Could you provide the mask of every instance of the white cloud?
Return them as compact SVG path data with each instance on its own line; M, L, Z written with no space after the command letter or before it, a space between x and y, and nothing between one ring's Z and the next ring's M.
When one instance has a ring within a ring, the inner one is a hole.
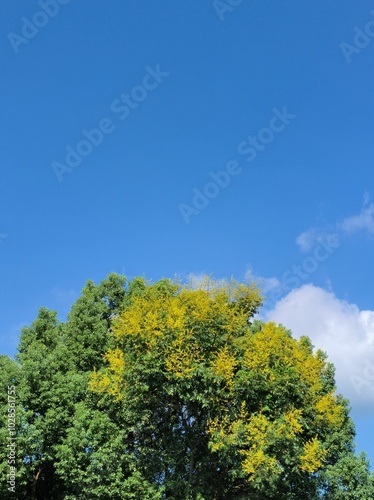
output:
M348 233L353 233L360 230L365 230L374 235L374 203L368 205L369 201L369 195L367 191L364 194L363 206L359 214L347 217L341 222L333 225L322 227L312 227L301 233L296 238L296 243L302 252L309 252L315 248L321 240L331 242L335 244L339 243L342 237Z
M374 413L374 311L360 311L356 305L339 299L331 292L309 284L293 290L276 304L274 308L266 314L266 319L280 323L292 330L293 336L297 338L303 335L309 336L316 347L326 351L330 359L336 367L336 378L338 391L350 400L351 404L356 411Z
M257 280L263 292L265 293L269 291L281 288L281 283L278 278L274 277L267 278L262 277L256 278L255 279L256 282Z
M316 240L318 230L315 228L311 228L306 231L302 232L296 239L296 242L299 247L303 252L307 252L311 250Z
M312 227L305 231L300 234L296 239L296 243L299 247L302 252L309 252L315 248L316 246L320 244L320 241L324 241L335 244L335 245L339 244L339 238L338 234L334 231L330 231L327 229Z
M341 222L340 226L344 232L349 233L353 233L359 230L365 230L374 235L374 202L368 206L364 206L361 211L360 214L348 217ZM365 199L367 200L367 196Z

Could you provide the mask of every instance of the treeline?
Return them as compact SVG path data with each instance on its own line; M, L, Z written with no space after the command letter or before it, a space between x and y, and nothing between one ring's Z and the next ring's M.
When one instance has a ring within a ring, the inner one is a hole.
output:
M184 285L165 279L152 284L140 277L128 282L124 276L112 274L98 285L88 281L65 322L58 321L56 312L41 308L34 322L22 330L16 357L0 356L1 407L0 434L0 498L35 499L99 499L173 500L280 499L372 500L374 496L374 477L364 454L356 455L354 449L354 425L349 415L348 401L335 393L334 369L322 351L315 352L307 336L296 341L283 326L252 320L262 303L260 292L253 284L215 282L208 278L198 286Z

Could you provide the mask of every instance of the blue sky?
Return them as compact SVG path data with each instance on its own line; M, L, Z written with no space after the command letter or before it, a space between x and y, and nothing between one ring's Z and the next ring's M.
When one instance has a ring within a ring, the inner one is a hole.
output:
M337 367L338 388L351 399L359 449L366 449L374 465L373 425L374 409L374 269L372 262L374 243L374 117L373 112L374 2L332 1L203 1L124 2L62 1L54 6L45 0L0 3L0 105L3 126L0 142L2 154L0 212L1 353L14 354L21 325L32 323L41 305L57 309L62 320L87 280L101 281L110 271L156 278L214 273L217 278L253 276L260 281L268 298L260 315L291 327L296 335L309 334L317 347L325 347Z

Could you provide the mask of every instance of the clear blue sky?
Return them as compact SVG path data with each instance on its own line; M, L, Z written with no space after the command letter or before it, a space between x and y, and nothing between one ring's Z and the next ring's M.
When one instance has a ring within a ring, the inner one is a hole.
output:
M360 449L366 448L374 464L373 426L374 410L374 272L372 256L374 247L374 116L373 109L374 7L371 1L254 1L219 2L195 0L152 2L141 0L135 2L61 1L56 9L35 0L0 3L0 109L2 114L0 192L0 288L2 311L0 318L1 353L14 354L21 325L31 323L42 305L58 310L62 320L88 278L98 282L112 271L156 279L165 276L212 273L219 278L233 275L241 280L251 271L275 299L265 304L263 315L293 327L295 335L310 334L316 345L330 346L329 353L339 368L339 388L351 398ZM321 238L335 245L318 251ZM92 146L85 135L101 126L103 132L91 134Z

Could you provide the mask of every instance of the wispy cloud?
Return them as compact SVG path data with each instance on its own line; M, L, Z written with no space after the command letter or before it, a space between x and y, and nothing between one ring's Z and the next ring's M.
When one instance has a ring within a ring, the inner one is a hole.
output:
M316 228L309 228L308 230L303 232L299 235L298 235L296 239L296 243L303 252L307 252L310 251L315 240L316 230Z
M374 234L374 203L369 205L369 196L368 192L364 192L364 199L362 208L359 214L352 215L345 218L343 220L332 225L320 227L311 227L297 236L295 241L299 248L303 252L309 252L315 248L318 243L322 240L332 244L336 244L340 242L343 237L349 233L351 234L361 230Z
M359 214L348 217L341 222L340 226L344 232L349 233L353 233L362 230L367 231L371 234L374 234L374 202L368 206L364 206Z
M266 277L255 275L251 267L248 267L245 273L245 280L250 281L255 281L261 289L264 294L270 291L275 290L282 288L282 285L280 281L277 277Z
M321 240L325 241L328 243L336 244L339 243L339 235L334 230L326 228L311 227L307 230L303 232L296 238L296 242L302 252L309 252L313 249L319 244Z

